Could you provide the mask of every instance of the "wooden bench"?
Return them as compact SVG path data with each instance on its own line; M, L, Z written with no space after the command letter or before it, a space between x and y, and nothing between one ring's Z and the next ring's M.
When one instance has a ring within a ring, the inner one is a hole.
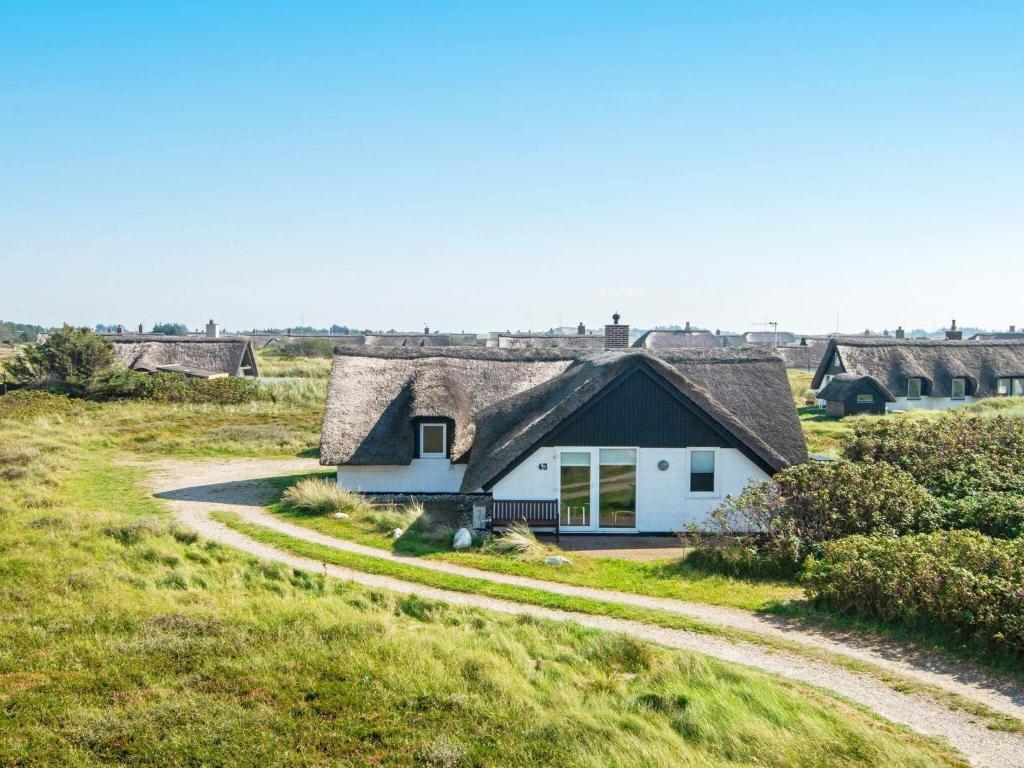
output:
M492 504L491 517L491 529L506 528L513 523L522 522L531 528L551 529L556 537L556 541L560 541L560 524L558 504L557 500L494 500Z

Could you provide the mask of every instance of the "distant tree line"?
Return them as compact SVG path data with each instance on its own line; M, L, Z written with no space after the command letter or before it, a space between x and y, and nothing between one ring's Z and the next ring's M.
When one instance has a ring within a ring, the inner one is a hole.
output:
M163 322L154 324L152 332L156 334L172 335L173 336L186 335L190 332L186 324L178 323Z
M0 321L0 342L34 342L38 333L43 332L45 329L41 326L30 324L15 323L8 321Z

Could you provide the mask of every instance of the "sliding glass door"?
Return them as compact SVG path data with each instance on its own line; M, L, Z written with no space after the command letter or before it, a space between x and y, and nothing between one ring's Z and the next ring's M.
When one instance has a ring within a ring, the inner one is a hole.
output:
M567 452L560 453L560 527L589 527L591 523L591 455L589 451Z
M637 450L633 448L576 448L559 451L559 499L560 527L568 528L598 530L609 529L636 529L637 471Z
M599 528L636 528L636 449L600 449L599 498Z

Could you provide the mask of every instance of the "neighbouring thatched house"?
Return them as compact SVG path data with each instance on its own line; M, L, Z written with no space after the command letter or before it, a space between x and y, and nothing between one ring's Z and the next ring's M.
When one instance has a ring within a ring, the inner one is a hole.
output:
M474 494L489 512L492 525L500 526L515 519L568 532L666 532L700 520L728 494L738 493L748 483L808 458L782 361L768 350L628 350L628 327L615 324L609 337L618 348L595 351L484 348L341 350L333 362L321 443L321 464L337 466L338 483L347 489L369 493Z
M828 345L828 340L801 337L799 341L793 344L778 346L775 350L783 359L787 368L808 371L816 371L824 355Z
M146 335L137 336L120 334L106 337L110 341L119 360L130 369L147 372L175 372L194 377L211 378L226 376L259 377L259 371L251 342L243 338L221 337L213 339L206 338Z
M818 395L821 400L825 401L828 415L836 418L863 413L882 414L886 413L886 404L897 402L891 393L872 376L841 373L834 376L821 390Z
M985 341L950 339L911 339L887 337L836 338L830 341L812 382L820 400L827 406L853 391L853 378L870 377L885 397L887 411L922 408L945 409L959 406L985 397L1003 395L1024 395L1024 341L1001 340ZM841 388L829 388L830 382L841 374L846 374Z
M428 331L422 334L402 334L398 333L376 334L364 334L364 346L371 347L444 347L452 346L450 334L432 333Z
M690 329L687 323L687 328L679 330L653 330L644 332L632 345L637 348L652 349L716 348L730 346L726 337L701 329Z

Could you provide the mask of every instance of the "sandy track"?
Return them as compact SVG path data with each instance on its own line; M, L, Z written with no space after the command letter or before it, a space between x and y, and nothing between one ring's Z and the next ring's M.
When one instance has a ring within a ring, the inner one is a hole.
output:
M705 622L798 642L868 662L908 677L983 703L998 711L1024 720L1024 686L1012 678L1003 678L936 654L924 654L893 644L868 643L852 634L835 635L741 610L562 584L483 571L447 563L398 556L393 553L337 539L274 517L263 508L276 494L265 478L318 470L315 460L271 460L227 459L196 462L165 461L155 466L150 478L154 493L168 502L178 518L205 537L272 560L366 585L509 614L525 614L556 620L569 620L598 629L621 632L665 645L704 653L726 661L743 664L827 689L867 707L890 720L924 734L945 737L975 765L1003 768L1024 768L1024 736L992 731L976 718L925 696L901 693L870 676L854 673L845 668L759 645L606 617L559 611L481 596L454 592L324 564L262 544L209 518L213 510L231 510L244 519L307 541L437 571L546 590L550 592L669 611Z

